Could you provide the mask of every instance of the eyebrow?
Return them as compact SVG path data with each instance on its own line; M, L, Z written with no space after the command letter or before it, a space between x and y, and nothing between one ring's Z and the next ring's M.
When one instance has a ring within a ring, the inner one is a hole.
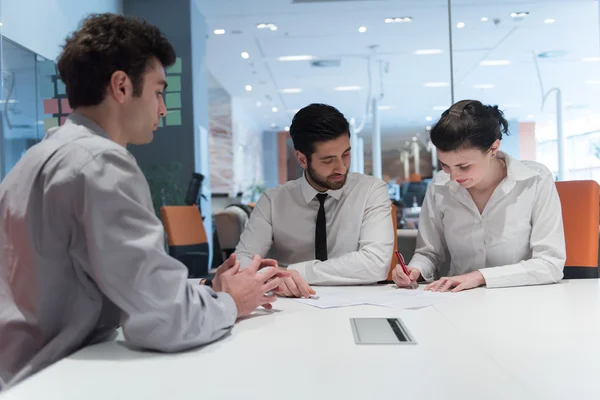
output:
M162 80L158 82L159 86L161 83L163 86L163 90L167 90L166 89L168 86L168 82L167 84L166 80Z
M466 163L463 163L455 165L457 167L463 167L467 165L468 163L470 166L469 162L464 162ZM441 162L443 161L438 161L441 163L439 164L445 165L447 166L448 164Z
M330 155L332 156L326 156L319 159L323 161L325 160L334 158L337 156ZM349 147L349 148L345 150L343 154L347 153L347 152L351 151L351 147Z

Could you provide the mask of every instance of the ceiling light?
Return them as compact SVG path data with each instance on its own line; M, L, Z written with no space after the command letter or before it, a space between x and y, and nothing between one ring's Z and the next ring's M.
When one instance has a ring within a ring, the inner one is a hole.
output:
M226 33L225 29L216 29L213 31L215 35L222 35Z
M354 117L353 116L350 120L350 125L353 125L351 126L355 125L356 121Z
M385 111L390 110L394 107L390 105L379 105L378 108L378 110Z
M397 23L410 22L413 20L412 17L387 17L389 18L385 18L384 22L387 23Z
M361 86L339 86L334 88L335 91L343 91L341 92L348 91L358 91L362 89Z
M282 56L278 58L278 60L283 62L290 61L308 61L313 60L313 56L309 55L294 55L290 56Z
M480 66L502 66L509 65L511 61L507 60L484 60L480 62Z
M491 89L495 87L495 85L491 84L478 84L474 85L474 88L479 89Z
M428 131L431 131L432 127L429 125L427 125L425 129Z
M432 55L441 54L443 50L439 49L421 49L415 51L414 54L419 55Z
M257 107L261 107L262 105L263 104L259 101L257 101L256 105Z
M481 22L487 22L488 20L488 18L486 17L482 17L481 20Z
M513 12L512 14L511 12L511 17L516 20L520 21L521 20L529 15L529 12Z
M434 119L430 116L428 116L424 119L429 122L433 120Z
M278 112L278 108L277 107L273 107L272 110L273 114L274 113Z
M258 29L268 29L272 31L275 31L279 28L273 23L260 23L256 25Z
M287 132L291 131L290 130L290 127L289 126L285 126L284 130Z
M271 126L271 128L276 128L277 126L277 124L276 123L272 123Z
M467 25L463 22L458 22L460 23L457 23L456 27L459 29L461 29L465 27Z
M303 89L299 88L286 88L280 90L280 93L285 94L295 94L303 92Z
M534 116L536 115L531 114L527 115L527 118L529 119L533 119L536 117Z
M549 19L545 19L544 22L546 24L552 24L556 22L556 20L552 18L547 18Z
M243 59L248 59L250 57L248 52L243 52L242 51L241 56Z
M357 30L361 33L365 33L367 30L367 28L363 26L362 26Z
M249 92L253 90L251 89L253 89L251 85L246 85L245 88L245 90Z
M600 62L600 57L586 57L582 58L583 63L584 62Z
M600 80L586 80L585 83L588 84L600 84Z
M428 82L423 85L425 87L432 88L443 87L447 87L449 84L446 82Z

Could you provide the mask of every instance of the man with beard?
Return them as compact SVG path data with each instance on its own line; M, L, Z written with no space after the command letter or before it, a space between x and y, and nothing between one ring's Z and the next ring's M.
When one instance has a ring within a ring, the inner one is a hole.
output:
M316 293L309 285L341 285L368 284L384 280L388 273L392 257L395 234L391 218L391 203L386 183L374 177L349 172L351 154L349 125L345 117L334 107L322 104L311 104L298 112L294 117L290 130L297 158L305 173L301 178L265 192L258 202L235 251L242 267L250 263L252 257L256 254L262 257L268 253L287 269L290 276L284 279L279 293L291 297L308 297Z

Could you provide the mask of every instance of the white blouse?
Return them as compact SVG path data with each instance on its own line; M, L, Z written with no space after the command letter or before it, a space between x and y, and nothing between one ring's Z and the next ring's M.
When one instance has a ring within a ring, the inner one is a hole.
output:
M498 151L498 156L506 161L508 175L496 188L481 214L467 190L454 181L443 171L437 173L427 191L419 219L419 229L415 254L409 265L420 270L424 279L430 281L440 276L440 267L450 259L449 276L455 276L478 270L483 274L487 287L500 287L554 283L562 279L566 254L561 206L552 173L542 164L531 161L520 161Z

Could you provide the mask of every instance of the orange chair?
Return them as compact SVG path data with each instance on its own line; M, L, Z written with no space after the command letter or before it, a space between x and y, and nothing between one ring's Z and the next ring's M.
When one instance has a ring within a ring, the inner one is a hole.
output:
M593 278L599 278L598 261L599 233L599 214L600 190L597 182L588 180L586 181L572 181L556 182L556 187L561 201L567 256L564 274L564 279Z
M396 205L392 204L391 210L393 226L394 240L394 246L391 264L387 279L387 281L393 281L392 277L392 273L395 267L399 262L398 258L395 253L398 249L397 232L397 214Z
M209 266L209 245L201 214L197 206L193 205L191 206L164 206L160 208L161 217L167 236L170 255L185 264L189 271L189 278L200 278L208 276Z

